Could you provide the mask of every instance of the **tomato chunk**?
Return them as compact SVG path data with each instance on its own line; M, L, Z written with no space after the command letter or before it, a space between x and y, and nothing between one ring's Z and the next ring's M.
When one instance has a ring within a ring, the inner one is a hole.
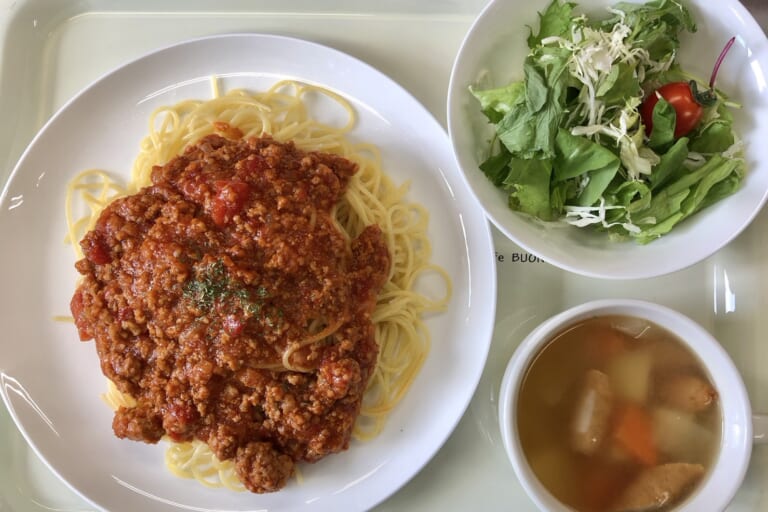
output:
M214 183L215 188L218 192L212 201L211 210L211 216L214 223L218 226L224 226L237 214L241 211L248 199L251 191L249 185L241 181L229 181L219 180Z
M227 315L223 320L223 325L225 332L231 336L237 336L241 334L245 326L243 321L238 317L234 315Z
M94 264L101 265L106 264L111 262L111 257L109 248L106 243L102 234L97 231L92 234L94 235L84 238L81 244L85 257Z

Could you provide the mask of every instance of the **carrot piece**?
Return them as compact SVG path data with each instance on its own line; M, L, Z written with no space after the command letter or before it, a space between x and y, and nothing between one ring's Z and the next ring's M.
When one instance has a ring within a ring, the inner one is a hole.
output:
M608 326L599 326L586 333L588 337L586 345L590 360L601 365L614 358L629 349L629 345L627 337L621 332Z
M627 453L643 465L650 466L656 465L658 460L658 453L653 432L652 419L649 413L643 408L635 404L629 403L620 408L612 437Z

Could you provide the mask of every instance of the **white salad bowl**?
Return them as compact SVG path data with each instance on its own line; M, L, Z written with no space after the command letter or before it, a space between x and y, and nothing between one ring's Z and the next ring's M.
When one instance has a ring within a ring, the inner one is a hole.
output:
M477 167L488 155L493 129L469 90L470 86L485 89L502 86L523 77L523 61L528 52L526 40L531 29L538 33L538 12L544 12L550 0L522 2L492 0L474 22L461 45L451 74L447 108L449 133L457 162L467 183L496 227L523 249L562 269L590 277L613 279L633 279L659 276L688 267L712 255L742 232L760 211L768 196L768 100L768 40L757 23L737 0L691 0L686 2L697 25L697 33L681 33L681 47L677 59L684 70L700 77L708 77L725 42L734 35L736 40L719 71L716 85L733 101L744 106L734 110L734 130L743 139L746 175L738 191L680 223L668 234L645 245L631 241L614 241L601 231L573 227L562 221L543 222L511 210L507 204L507 193L493 185ZM580 0L575 10L591 18L608 17L607 7L616 3L611 0Z

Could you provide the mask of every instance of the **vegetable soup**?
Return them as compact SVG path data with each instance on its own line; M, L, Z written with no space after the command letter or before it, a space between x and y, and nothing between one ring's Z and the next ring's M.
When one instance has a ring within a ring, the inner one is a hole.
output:
M669 510L686 499L706 476L718 452L722 420L717 393L699 359L676 337L664 329L645 320L624 316L604 316L584 320L560 332L538 353L526 372L520 391L516 413L521 446L531 469L545 487L561 502L579 511L636 511Z

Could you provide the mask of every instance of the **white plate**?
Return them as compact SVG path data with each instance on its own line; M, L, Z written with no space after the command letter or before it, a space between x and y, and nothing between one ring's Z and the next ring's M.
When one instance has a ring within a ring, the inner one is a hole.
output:
M337 51L301 40L266 35L240 34L194 40L149 54L103 77L74 98L43 128L22 157L0 199L0 258L4 287L0 297L0 319L5 333L0 348L0 392L19 428L38 454L74 489L99 508L126 510L362 510L382 501L417 473L448 437L468 405L484 367L492 333L496 294L495 268L490 230L481 210L464 185L453 160L446 135L434 118L407 92L370 66ZM193 481L174 478L163 466L163 447L115 439L111 430L112 413L98 398L104 387L93 342L79 343L73 324L54 322L53 315L65 315L77 279L72 249L64 245L63 199L66 182L80 169L99 167L126 176L146 126L148 115L157 106L187 98L209 98L211 75L224 76L222 86L263 89L280 78L295 78L332 88L352 100L360 117L353 136L376 143L382 150L386 171L398 182L412 180L409 199L421 202L431 211L430 230L435 262L445 267L453 278L454 292L448 311L428 321L434 343L429 358L405 400L395 409L380 437L312 465L302 465L303 484L293 481L279 493L264 495L208 489Z

